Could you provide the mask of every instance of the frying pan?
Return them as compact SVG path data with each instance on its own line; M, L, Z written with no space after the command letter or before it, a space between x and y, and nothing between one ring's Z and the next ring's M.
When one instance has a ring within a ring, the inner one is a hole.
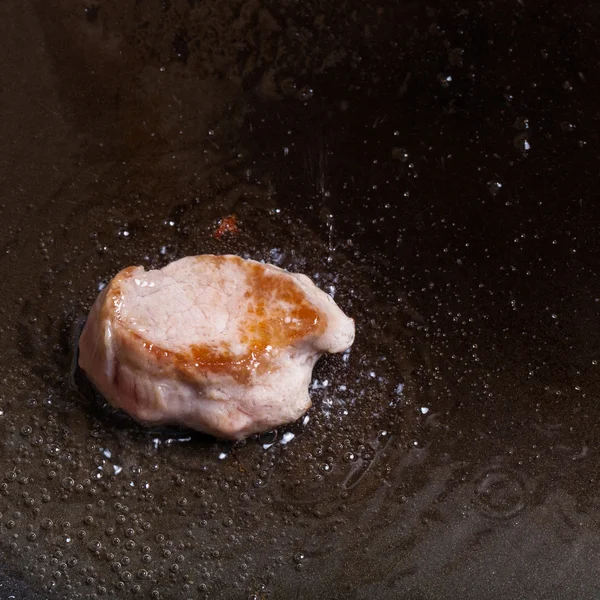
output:
M0 379L0 598L282 598L361 599L598 598L598 512L597 473L599 368L598 209L597 205L599 10L593 2L443 0L363 3L149 0L109 2L23 0L0 5L2 229L0 236L2 375ZM241 254L309 274L357 321L357 341L349 354L320 361L310 388L314 406L302 421L236 445L181 430L143 430L93 399L72 367L79 329L101 285L125 265L161 266L178 257L208 252ZM235 213L240 233L214 237L220 219Z

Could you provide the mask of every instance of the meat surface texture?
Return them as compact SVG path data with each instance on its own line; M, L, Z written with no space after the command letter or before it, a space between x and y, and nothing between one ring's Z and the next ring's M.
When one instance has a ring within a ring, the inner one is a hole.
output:
M343 352L353 344L355 330L354 321L346 316L329 295L321 291L306 275L290 273L277 267L230 255L202 255L180 259L159 270L145 271L143 267L129 267L119 272L102 291L93 306L79 341L79 365L106 400L145 424L178 424L223 438L239 439L297 420L311 405L308 390L314 364L322 354Z

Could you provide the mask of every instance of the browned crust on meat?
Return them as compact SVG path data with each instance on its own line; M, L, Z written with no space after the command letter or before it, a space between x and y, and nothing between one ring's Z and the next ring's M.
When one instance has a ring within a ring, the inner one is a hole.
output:
M150 361L166 372L176 371L187 379L197 382L200 374L228 374L240 381L247 381L255 371L263 372L272 367L272 356L280 349L310 337L317 337L325 332L327 321L326 315L306 299L305 293L289 276L237 257L211 256L199 256L197 260L211 260L217 268L226 265L227 261L234 261L246 271L248 306L245 319L238 333L241 342L247 346L248 351L242 355L232 353L227 345L217 348L201 345L193 345L184 351L174 351L157 345L129 327L121 318L122 282L132 276L137 267L128 267L117 274L110 283L102 310L101 319L115 319L119 326L114 333L118 335L123 349L129 346L128 351L119 353L119 360L134 363L141 367L143 362Z

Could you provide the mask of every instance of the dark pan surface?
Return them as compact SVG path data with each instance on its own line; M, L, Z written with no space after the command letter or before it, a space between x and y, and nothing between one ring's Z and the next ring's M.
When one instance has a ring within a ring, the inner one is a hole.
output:
M339 2L146 0L111 2L10 0L0 3L0 178L1 365L0 388L0 597L119 598L367 599L599 598L600 498L598 491L600 312L598 168L600 10L593 1L467 1ZM317 367L309 420L237 446L181 431L143 431L75 388L72 367L76 335L101 284L130 263L156 267L187 254L235 252L313 275L357 321L357 342L348 356L325 358ZM216 239L212 234L221 218L236 213L241 233Z

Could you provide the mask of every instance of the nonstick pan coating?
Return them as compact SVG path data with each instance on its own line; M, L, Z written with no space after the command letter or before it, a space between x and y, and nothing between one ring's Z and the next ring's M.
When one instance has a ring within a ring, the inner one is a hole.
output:
M109 2L10 0L0 5L1 220L0 533L0 598L121 598L364 599L597 598L600 592L597 475L599 430L598 127L600 11L593 2L506 1L304 2L165 0ZM120 268L134 263L156 268L182 256L209 252L239 254L309 274L357 321L357 342L347 355L324 358L315 369L309 418L235 446L180 429L143 430L97 401L73 366L78 332L98 291ZM235 213L240 233L214 237L221 218Z

